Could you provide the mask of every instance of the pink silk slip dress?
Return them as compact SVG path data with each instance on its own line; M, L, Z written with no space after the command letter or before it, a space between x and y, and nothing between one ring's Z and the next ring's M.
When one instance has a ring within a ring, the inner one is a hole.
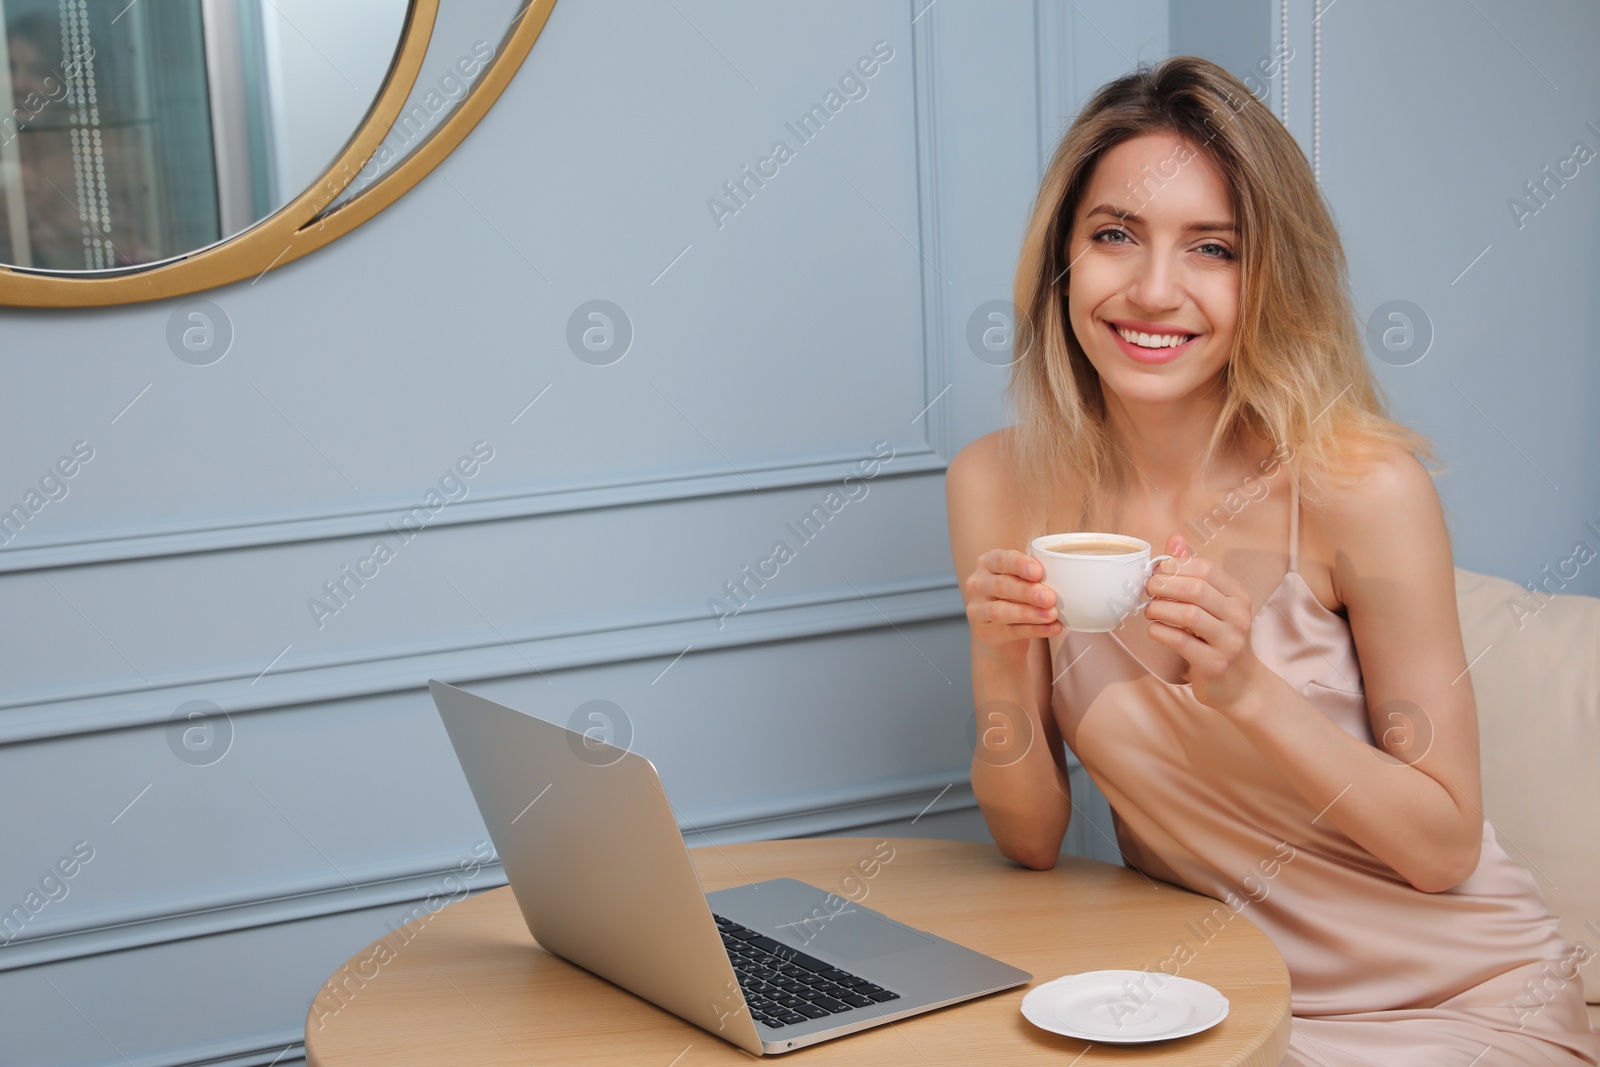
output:
M1054 678L1051 704L1065 740L1111 805L1119 848L1130 867L1220 901L1206 919L1149 968L1181 975L1183 962L1203 956L1205 942L1240 915L1262 928L1285 958L1290 976L1293 1036L1284 1065L1331 1067L1499 1067L1503 1065L1595 1065L1600 1054L1583 1002L1578 951L1561 937L1531 874L1510 858L1485 819L1480 864L1463 883L1443 893L1423 893L1328 822L1222 714L1198 701L1187 684L1169 683L1142 664L1115 633L1064 632L1049 639ZM1375 744L1354 643L1346 618L1323 607L1298 571L1298 494L1291 477L1289 570L1252 620L1255 655L1337 726L1371 746Z

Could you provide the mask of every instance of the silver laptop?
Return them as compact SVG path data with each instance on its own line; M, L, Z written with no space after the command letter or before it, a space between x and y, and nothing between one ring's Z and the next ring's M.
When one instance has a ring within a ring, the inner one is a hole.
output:
M654 766L641 756L431 679L429 687L531 934L544 948L752 1053L780 1053L1029 982L1031 974L803 882L779 878L705 894Z

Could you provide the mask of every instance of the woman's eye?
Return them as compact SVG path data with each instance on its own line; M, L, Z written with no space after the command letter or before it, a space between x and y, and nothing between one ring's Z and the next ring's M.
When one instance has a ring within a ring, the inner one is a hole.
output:
M1203 250L1214 250L1206 253L1207 258L1213 258L1227 260L1231 260L1235 258L1234 254L1225 246L1215 242L1209 242L1199 247Z
M1104 238L1114 237L1125 238L1128 236L1124 230L1117 228L1109 228L1095 233L1091 238L1092 241L1096 241L1102 243L1126 243L1121 240L1113 241L1101 240Z

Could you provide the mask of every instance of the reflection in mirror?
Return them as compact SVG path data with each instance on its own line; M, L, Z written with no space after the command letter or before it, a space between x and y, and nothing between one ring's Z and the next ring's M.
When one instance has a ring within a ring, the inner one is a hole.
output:
M0 54L0 263L47 272L108 272L179 257L236 235L300 195L323 173L361 124L386 80L405 22L410 0L159 0L84 3L80 0L0 0L7 47Z
M447 120L451 112L475 89L483 73L497 57L507 37L528 10L530 0L475 0L440 4L421 71L399 115L380 146L331 206L330 211L364 191L421 147Z

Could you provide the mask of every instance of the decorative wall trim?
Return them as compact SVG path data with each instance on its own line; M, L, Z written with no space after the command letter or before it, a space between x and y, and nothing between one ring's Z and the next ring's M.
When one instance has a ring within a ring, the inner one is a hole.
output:
M924 409L917 417L928 445L944 457L953 453L946 390L951 387L946 361L947 334L945 290L949 283L939 266L943 261L941 225L941 162L938 132L939 113L937 63L940 16L928 0L911 0L912 8L922 10L912 21L913 78L920 286L922 310L921 335L924 372Z
M446 875L458 873L454 864L442 867L430 866L404 875L349 884L340 879L310 881L303 889L277 893L271 896L220 903L191 900L183 911L134 912L32 938L20 938L0 948L0 973L173 942L426 900ZM503 870L496 864L474 881L473 890L494 888L506 884Z
M329 658L326 662L268 673L194 674L153 687L102 686L43 694L0 706L0 745L165 723L176 707L188 700L210 700L230 715L424 688L428 678L468 682L676 655L692 644L695 654L769 642L879 628L888 625L964 617L964 606L954 580L942 577L861 585L866 598L838 590L770 600L727 618L721 630L707 613L670 616L584 631L523 627L485 641L450 641L370 658Z
M289 518L243 520L196 526L169 526L115 531L96 537L48 542L33 546L0 547L0 573L15 572L379 534L417 505L426 490L418 490L384 507L340 512L307 511ZM745 467L740 471L720 471L635 480L616 480L583 487L565 487L462 500L447 507L429 520L428 528L742 494L840 482L860 461L878 458L869 451L840 458L824 457ZM892 479L944 471L947 462L928 445L896 449L894 471L885 471L878 477Z
M338 879L324 879L270 897L191 907L178 911L137 914L63 930L39 938L21 938L0 948L0 973L196 938L382 908L425 903L446 875L459 873L455 865L438 866L436 862L405 874L352 884ZM939 814L976 807L965 767L896 781L863 783L807 797L760 801L727 809L680 828L689 847L833 833L860 826L913 817L923 812L936 797ZM503 870L498 864L486 867L470 888L475 893L507 884Z
M1064 133L1067 123L1076 111L1075 93L1071 76L1072 44L1072 9L1052 0L1035 0L1034 12L1039 174L1041 179L1056 144Z
M263 1049L253 1049L243 1054L230 1056L225 1059L209 1059L201 1061L191 1061L181 1064L161 1063L158 1067L306 1067L303 1031L297 1031L295 1039L287 1041L283 1045L274 1044Z
M142 1055L118 1060L119 1067L305 1067L304 1029L280 1031L277 1042L264 1046L257 1045L260 1036L253 1036L249 1044L237 1049L212 1045L198 1058L175 1059L168 1055ZM188 1049L190 1053L202 1050Z
M200 1061L189 1061L177 1064L166 1061L152 1063L151 1067L305 1067L306 1063L303 1031L296 1031L295 1039L285 1041L282 1045L276 1044L220 1059L213 1058Z

